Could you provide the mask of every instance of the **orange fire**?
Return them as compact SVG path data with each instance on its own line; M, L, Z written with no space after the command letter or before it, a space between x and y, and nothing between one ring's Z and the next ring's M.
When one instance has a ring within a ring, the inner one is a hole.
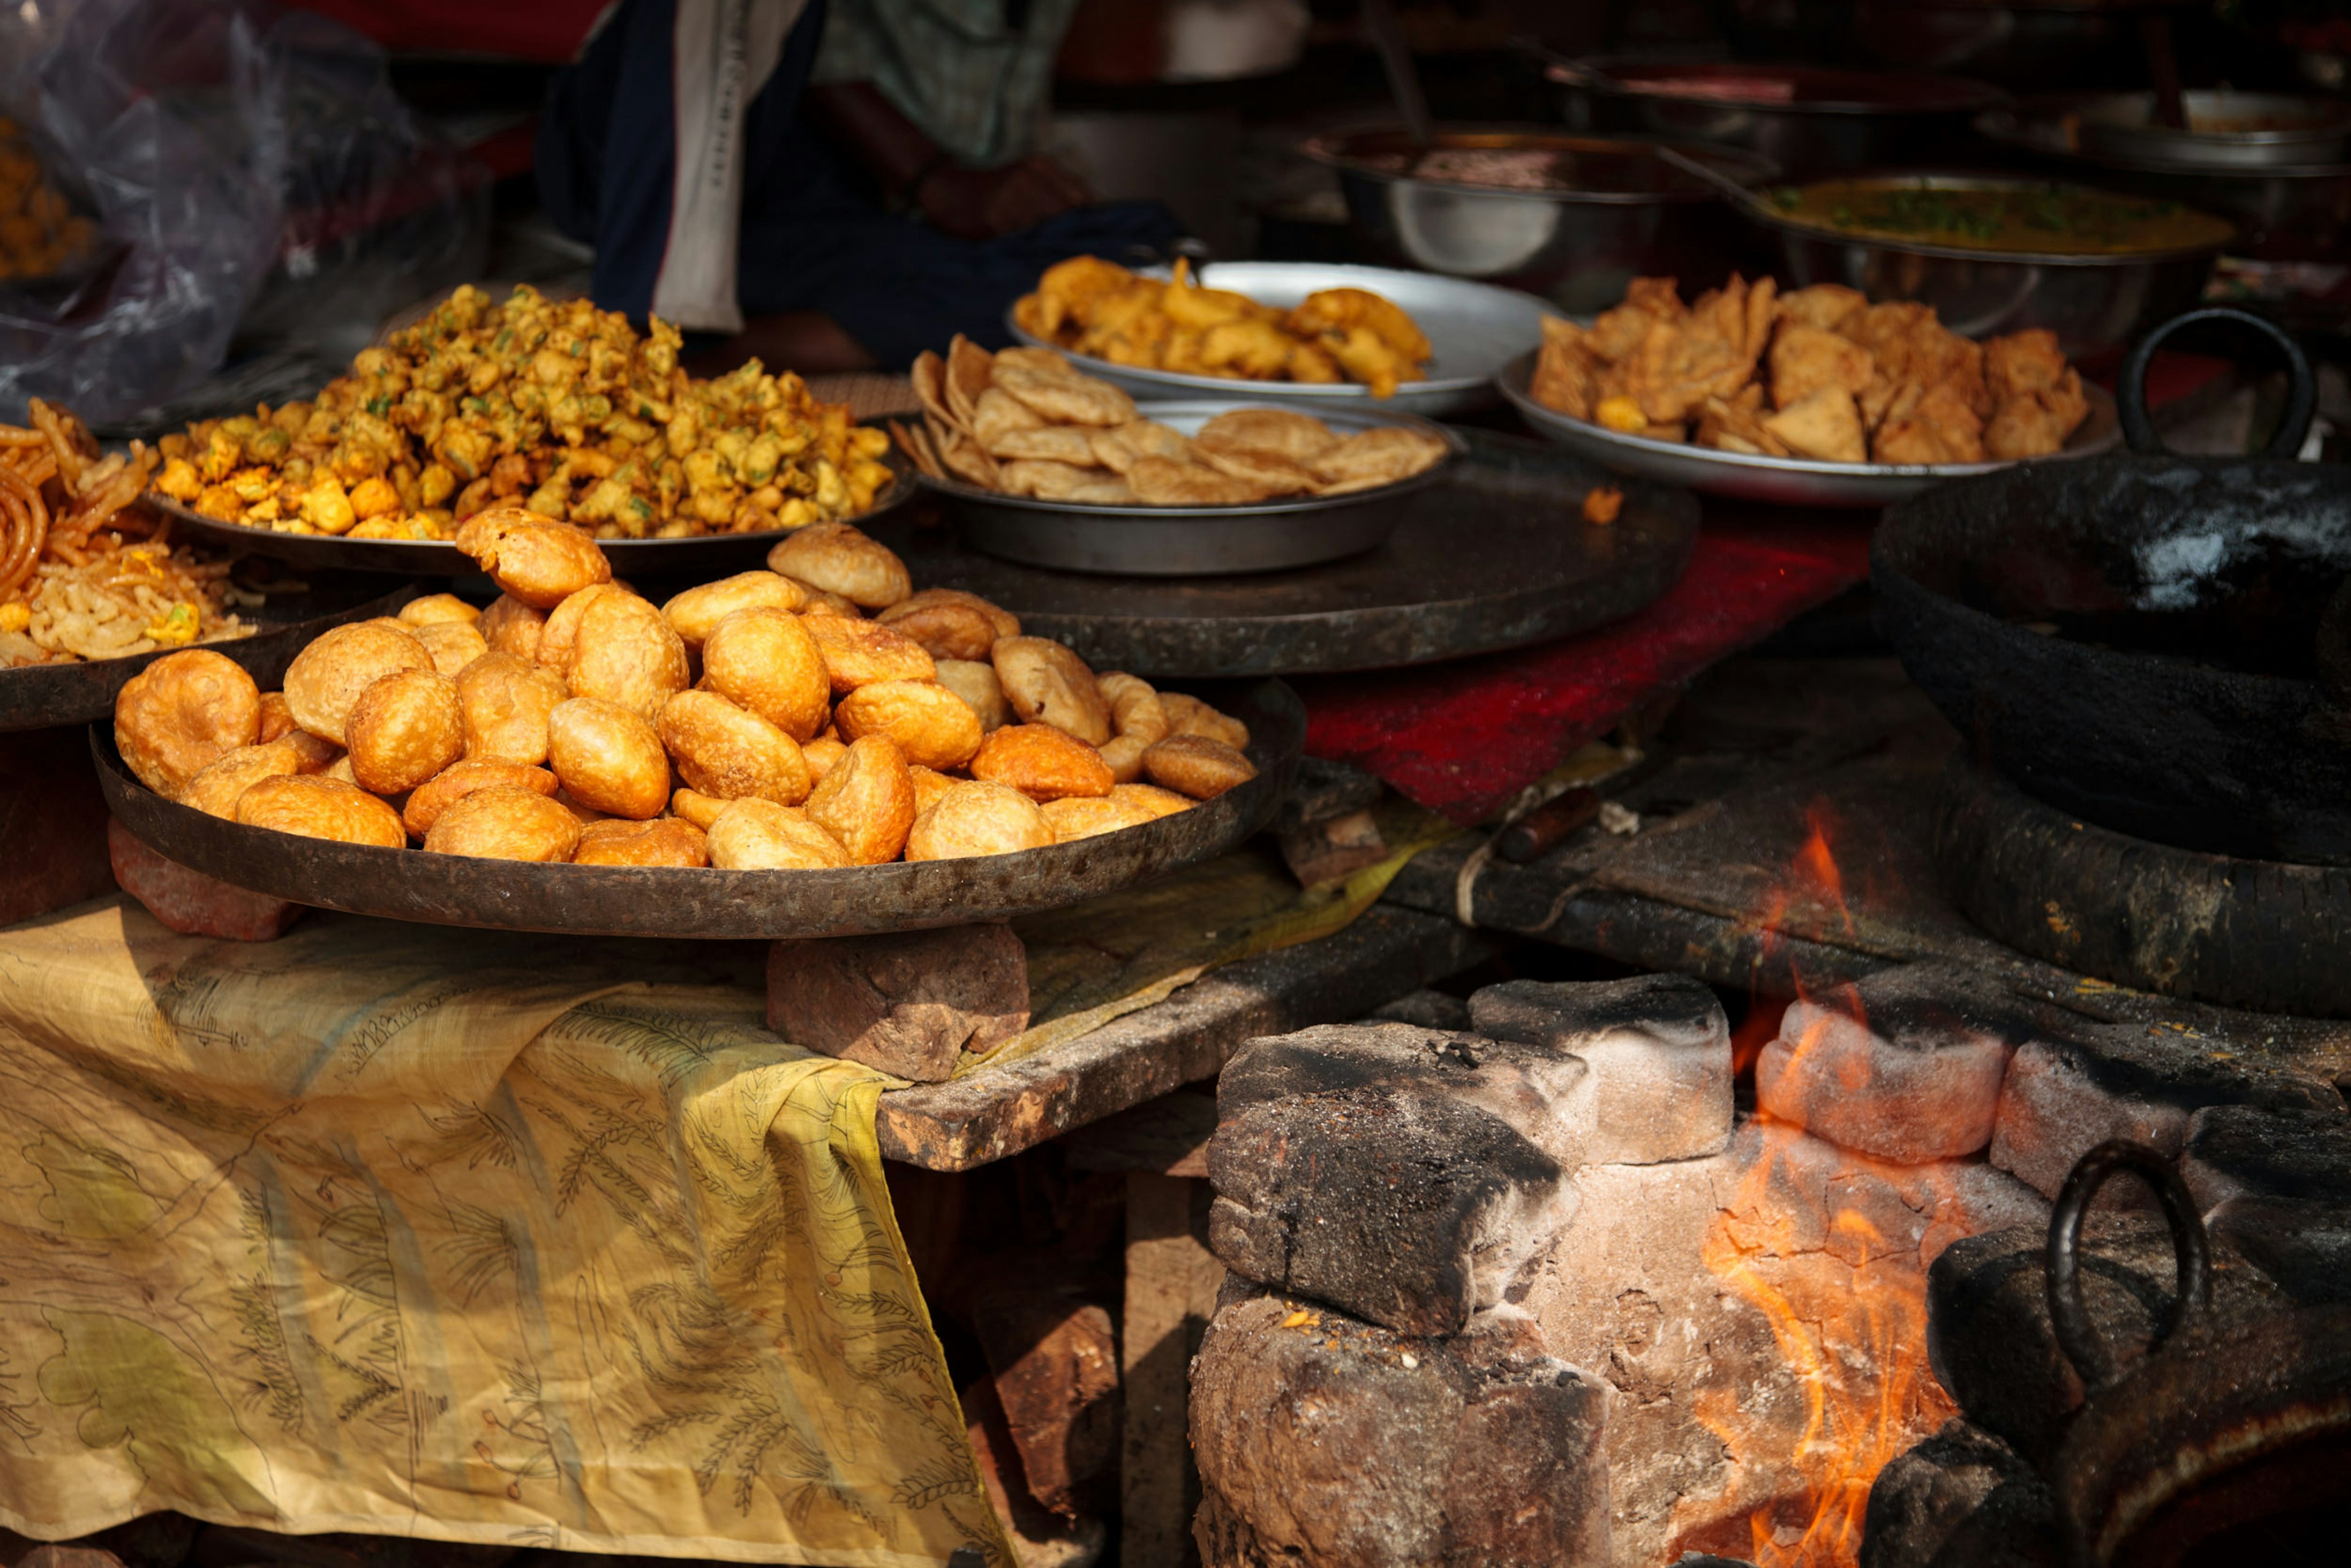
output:
M1819 1179L1823 1161L1839 1158L1801 1129L1759 1112L1750 1134L1761 1142L1730 1201L1720 1210L1702 1249L1703 1262L1729 1291L1762 1314L1792 1381L1801 1414L1767 1408L1774 1395L1764 1389L1720 1390L1697 1414L1725 1447L1735 1466L1723 1501L1749 1506L1741 1532L1737 1517L1690 1531L1684 1546L1746 1555L1762 1568L1849 1568L1857 1562L1867 1495L1879 1469L1957 1413L1926 1363L1925 1260L1903 1239L1890 1241L1862 1209L1823 1201L1835 1187ZM1823 933L1855 928L1832 842L1833 822L1818 807L1810 815L1810 833L1788 876L1757 911L1753 923L1769 945L1798 911ZM1817 1019L1792 1046L1792 1066L1821 1043L1826 1026ZM1762 1036L1739 1055L1741 1071L1771 1040ZM1759 1004L1755 1017L1773 1018L1778 1009Z

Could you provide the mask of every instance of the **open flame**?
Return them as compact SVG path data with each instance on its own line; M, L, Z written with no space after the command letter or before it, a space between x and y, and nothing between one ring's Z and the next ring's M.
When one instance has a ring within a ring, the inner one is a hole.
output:
M1863 1208L1833 1202L1838 1185L1805 1179L1807 1157L1817 1175L1820 1145L1798 1127L1757 1112L1760 1150L1714 1222L1700 1252L1705 1265L1729 1291L1762 1314L1801 1398L1800 1419L1747 1407L1760 1391L1713 1391L1696 1414L1724 1445L1735 1469L1726 1498L1750 1500L1744 1541L1725 1538L1720 1521L1686 1542L1694 1548L1745 1554L1762 1568L1848 1568L1858 1561L1867 1493L1881 1469L1957 1412L1927 1365L1925 1262L1907 1238L1890 1239ZM1799 914L1825 936L1855 929L1832 840L1834 822L1816 807L1805 845L1753 919L1767 945ZM1761 1026L1740 1032L1739 1067L1743 1073L1778 1031ZM1830 1025L1817 1013L1791 1048L1793 1064L1819 1047ZM1776 1022L1772 1009L1759 1004L1755 1016Z

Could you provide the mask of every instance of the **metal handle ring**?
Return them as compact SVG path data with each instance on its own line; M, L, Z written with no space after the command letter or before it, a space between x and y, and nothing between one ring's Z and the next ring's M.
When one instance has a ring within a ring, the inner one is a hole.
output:
M2092 1394L2110 1385L2119 1376L2111 1351L2088 1313L2080 1276L2080 1234L2090 1201L2110 1177L2125 1172L2146 1180L2162 1206L2174 1247L2178 1278L2174 1297L2148 1347L2150 1354L2168 1341L2191 1315L2208 1312L2210 1293L2210 1240L2192 1198L2173 1165L2146 1145L2120 1139L2103 1142L2083 1155L2070 1173L2053 1211L2046 1250L2045 1284L2048 1311L2058 1343Z
M2309 360L2293 336L2266 318L2241 309L2216 307L2188 311L2160 323L2132 346L2122 365L2116 383L2120 425L2130 450L2147 455L2168 452L2148 413L2145 382L2156 349L2178 329L2199 322L2223 320L2251 328L2273 342L2285 357L2289 378L2287 403L2279 429L2259 456L2291 460L2299 451L2314 419L2317 384Z

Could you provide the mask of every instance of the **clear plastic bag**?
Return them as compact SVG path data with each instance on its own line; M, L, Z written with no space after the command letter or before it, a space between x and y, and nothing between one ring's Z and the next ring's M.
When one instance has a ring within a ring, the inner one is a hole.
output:
M219 366L238 329L297 337L382 310L480 260L487 216L487 182L461 157L432 143L391 90L377 47L337 24L254 0L78 0L58 26L53 0L47 12L0 8L0 58L37 58L0 82L61 190L94 220L101 236L81 262L47 279L0 282L0 419L19 419L29 396L64 402L100 426L186 390Z

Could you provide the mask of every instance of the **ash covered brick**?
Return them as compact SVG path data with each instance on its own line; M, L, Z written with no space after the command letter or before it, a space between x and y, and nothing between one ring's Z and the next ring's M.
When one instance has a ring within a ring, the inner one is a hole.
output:
M1733 1114L1732 1059L1728 1020L1709 987L1687 977L1650 975L1614 982L1573 983L1512 981L1483 988L1470 998L1471 1020L1482 1034L1573 1054L1590 1064L1593 1079L1590 1139L1583 1156L1588 1162L1645 1164L1704 1156L1720 1151L1729 1139Z
M1972 1155L1987 1147L1993 1135L2001 1086L2013 1050L2034 1032L2032 1011L2001 990L1953 966L1913 965L1885 971L1786 1009L1779 1037L1764 1048L1757 1062L1757 1102L1766 1111L1842 1145L1882 1159L1914 1165Z
M2298 1305L2322 1305L2351 1301L2351 1204L2242 1196L2225 1199L2205 1218L2214 1244L2240 1254L2273 1281Z
M1226 1113L1207 1148L1208 1172L1217 1194L1210 1214L1210 1248L1235 1272L1281 1289L1311 1295L1401 1333L1458 1334L1477 1311L1501 1303L1520 1267L1552 1241L1574 1213L1575 1190L1558 1163L1485 1109L1437 1091L1380 1086L1290 1095Z
M1990 1159L2053 1199L2074 1164L2093 1146L2113 1137L2145 1143L2169 1158L2180 1155L2192 1114L2210 1105L2246 1105L2273 1110L2341 1111L2342 1100L2330 1085L2315 1078L2222 1057L2199 1038L2133 1026L2082 1024L2070 1028L2064 1038L2039 1038L2019 1048L2004 1079ZM2117 1180L2100 1191L2099 1207L2145 1207L2152 1202L2141 1183Z
M107 843L117 883L164 926L181 934L248 942L269 941L282 935L302 914L305 906L216 880L166 858L133 835L119 820L108 818Z
M1490 1568L1524 1564L1601 1564L1610 1561L1608 1472L1602 1450L1606 1403L1601 1385L1570 1364L1527 1351L1523 1338L1479 1335L1441 1340L1403 1337L1315 1304L1261 1295L1224 1307L1213 1321L1194 1364L1190 1403L1192 1441L1205 1495L1195 1530L1206 1568L1346 1564L1348 1568Z
M2179 1170L2200 1209L2210 1209L2229 1199L2241 1197L2270 1197L2351 1205L2351 1118L2341 1112L2304 1109L2277 1110L2248 1105L2220 1105L2199 1110L2188 1123Z

